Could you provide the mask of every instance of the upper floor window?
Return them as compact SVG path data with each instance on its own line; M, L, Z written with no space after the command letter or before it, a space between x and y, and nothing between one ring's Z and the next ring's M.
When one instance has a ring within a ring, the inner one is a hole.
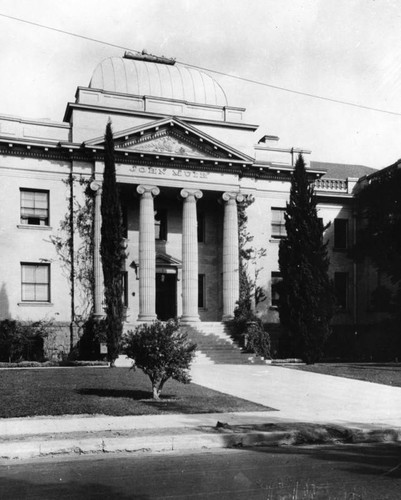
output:
M283 238L286 236L285 219L284 215L286 210L283 208L277 208L271 207L271 234L272 238Z
M21 224L48 226L49 224L49 192L47 191L24 189L20 189L20 198L21 214L20 218Z
M21 263L21 301L38 302L50 302L50 264L25 263Z
M346 249L348 246L348 219L336 218L334 221L334 249Z
M155 211L154 219L155 229L155 239L160 240L167 240L167 211L163 209L159 209Z
M205 217L203 212L198 212L197 217L197 240L198 242L205 243Z

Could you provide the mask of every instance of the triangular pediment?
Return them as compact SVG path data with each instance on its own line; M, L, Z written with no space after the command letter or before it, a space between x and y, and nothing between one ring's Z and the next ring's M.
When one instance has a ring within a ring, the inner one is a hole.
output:
M156 252L156 267L170 267L181 268L182 266L182 262L168 254L160 252Z
M247 162L252 161L248 156L240 152L204 133L192 126L187 124L176 118L170 118L156 121L130 129L114 133L115 150L123 152L134 152L159 155L167 155L177 157L191 157L195 158L234 161ZM85 142L86 146L103 147L104 143L104 137Z

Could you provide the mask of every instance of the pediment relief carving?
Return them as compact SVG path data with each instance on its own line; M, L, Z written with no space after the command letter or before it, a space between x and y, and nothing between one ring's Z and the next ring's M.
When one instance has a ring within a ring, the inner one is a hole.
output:
M116 148L123 148L128 150L161 153L176 155L199 157L228 158L228 155L222 149L218 150L211 144L198 140L195 138L190 138L180 131L176 130L165 129L154 133L141 136L136 135L128 138L116 144Z

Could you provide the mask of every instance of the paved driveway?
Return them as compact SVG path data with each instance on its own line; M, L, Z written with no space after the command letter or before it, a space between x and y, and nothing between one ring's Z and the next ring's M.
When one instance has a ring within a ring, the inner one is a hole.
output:
M270 415L295 421L344 423L353 424L365 424L401 426L401 388L393 387L355 380L307 372L278 366L226 365L196 365L191 368L192 381L203 386L271 407L279 411Z

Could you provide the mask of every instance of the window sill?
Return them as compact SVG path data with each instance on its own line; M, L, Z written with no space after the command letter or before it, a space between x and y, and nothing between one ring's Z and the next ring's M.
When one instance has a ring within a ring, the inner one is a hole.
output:
M274 243L278 243L286 237L271 237L269 241Z
M16 304L20 307L50 307L54 305L53 303L49 302L31 302L28 301L24 302L20 302Z
M19 224L18 223L17 228L22 229L39 230L43 231L44 230L48 231L53 229L52 228L51 226L30 225L26 224Z

